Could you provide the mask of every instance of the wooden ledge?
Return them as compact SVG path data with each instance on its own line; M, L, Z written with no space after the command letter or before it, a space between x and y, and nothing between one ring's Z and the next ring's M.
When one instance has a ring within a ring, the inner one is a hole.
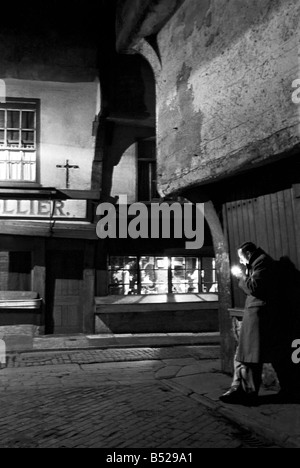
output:
M177 312L190 311L217 310L219 309L218 295L214 294L194 294L180 295L147 295L143 296L139 295L121 296L115 296L95 297L95 314L112 313L121 313L126 312L130 313L141 312Z
M0 291L0 309L27 310L36 310L41 308L42 303L42 299L38 297L38 293L31 291Z
M240 308L234 308L232 309L228 309L229 312L231 317L239 318L243 318L244 316L244 309Z

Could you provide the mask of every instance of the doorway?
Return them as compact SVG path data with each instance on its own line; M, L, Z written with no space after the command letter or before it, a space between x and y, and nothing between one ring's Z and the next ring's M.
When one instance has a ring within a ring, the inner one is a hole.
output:
M83 325L81 300L83 284L83 251L75 250L52 250L47 252L46 295L46 311L45 330L46 334L72 334L81 333Z

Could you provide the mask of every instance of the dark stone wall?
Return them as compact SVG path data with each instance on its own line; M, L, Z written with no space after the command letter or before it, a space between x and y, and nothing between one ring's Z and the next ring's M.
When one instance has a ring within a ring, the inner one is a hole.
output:
M298 63L300 6L297 0L208 0L201 2L197 0L186 0L158 34L157 41L162 68L157 73L158 169L160 194L167 195L194 186L215 181L269 160L290 150L300 148L299 117L299 107L292 102L292 82L300 76Z
M164 311L122 313L115 312L110 314L108 313L102 313L96 314L95 325L95 333L114 333L118 334L127 333L188 333L215 332L219 331L217 304L216 309L192 311L183 310L178 312Z

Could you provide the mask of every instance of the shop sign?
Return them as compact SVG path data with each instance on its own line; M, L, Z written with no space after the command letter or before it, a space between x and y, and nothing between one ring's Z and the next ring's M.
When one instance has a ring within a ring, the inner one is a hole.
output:
M47 219L51 218L56 219L85 219L87 215L87 204L86 200L66 200L62 201L56 200L57 201L49 200L0 200L0 218L24 218Z

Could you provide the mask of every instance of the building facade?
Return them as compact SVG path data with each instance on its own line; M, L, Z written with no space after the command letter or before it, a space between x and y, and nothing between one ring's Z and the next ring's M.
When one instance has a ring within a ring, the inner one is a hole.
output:
M299 74L299 4L297 0L269 1L199 1L195 0L156 2L149 0L141 5L137 2L119 2L116 45L120 53L137 53L147 58L154 71L156 83L158 190L161 196L179 194L194 202L205 202L205 213L213 239L219 283L219 321L222 339L223 370L230 370L235 346L229 309L243 306L243 300L230 274L230 263L237 262L236 249L244 241L253 240L277 259L285 255L299 269L300 263L299 221L299 145L300 141L299 104L293 97Z
M101 15L82 8L69 30L61 19L59 32L43 28L44 46L27 32L24 37L5 31L0 57L8 99L0 106L1 247L1 290L28 289L38 292L44 300L44 325L47 333L94 332L163 331L173 315L176 331L221 329L223 370L230 370L235 345L229 309L243 306L243 299L230 275L230 266L237 261L236 248L246 240L254 241L276 258L287 257L299 269L300 251L299 150L300 146L299 103L293 97L299 74L299 0L229 0L162 0L99 2ZM178 200L205 204L205 241L202 249L187 253L182 240L97 239L97 205L109 202L117 206L119 195L127 195L128 203L162 201L171 204ZM204 294L210 296L211 315L201 304ZM85 23L85 34L79 33Z
M14 22L3 26L1 33L0 59L1 67L0 143L0 255L1 325L32 324L35 328L35 333L77 333L94 328L90 311L93 304L94 282L91 273L95 268L90 254L96 237L93 224L92 201L99 199L99 189L92 191L92 177L96 143L96 121L100 112L101 98L97 60L97 47L91 34L79 40L76 31L78 23L66 28L66 22L54 22L53 11L42 10L35 3L29 8L22 7L16 12ZM36 303L29 302L34 298L41 300ZM34 21L34 28L28 16Z
M48 24L43 12L33 11L34 15L44 27L39 33L21 23L18 32L7 27L1 35L7 46L0 55L4 93L0 105L0 255L1 325L32 324L38 334L185 332L218 331L218 286L212 240L207 224L204 246L198 249L186 250L186 240L170 236L166 239L159 234L156 239L99 239L96 228L99 219L96 213L99 204L109 202L118 208L118 198L127 196L127 208L137 201L148 207L153 203L166 203L167 210L175 201L182 208L186 199L161 198L157 190L156 85L152 68L146 59L136 54L129 56L117 53L115 32L116 4L104 2L100 9L103 18L100 22L85 15L84 38L79 27L81 21L80 10L73 14L75 21L71 27L57 20L55 5L48 12L53 21Z

